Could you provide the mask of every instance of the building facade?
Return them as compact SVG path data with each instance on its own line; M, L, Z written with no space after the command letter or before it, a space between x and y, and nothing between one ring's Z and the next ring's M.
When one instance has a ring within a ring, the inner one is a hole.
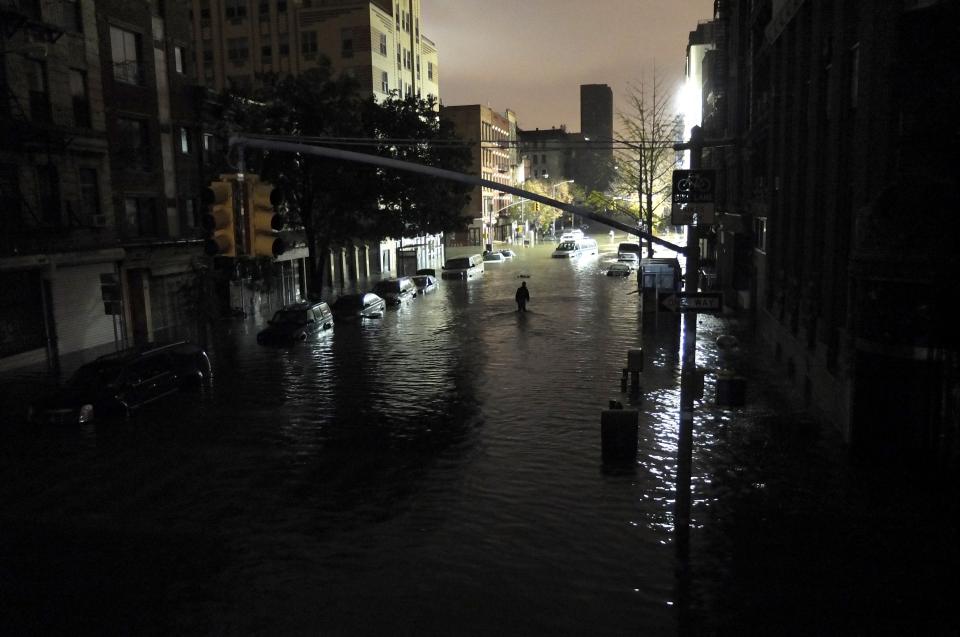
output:
M115 281L123 255L110 198L111 176L103 98L101 50L93 3L65 2L0 3L0 52L0 92L0 238L0 369L45 361L57 367L61 356L115 343L115 316L107 312L101 296L101 280Z
M960 19L958 3L935 1L716 1L712 48L703 58L704 166L717 170L719 221L710 244L726 302L753 310L764 342L810 405L838 425L854 448L895 456L947 460L960 456L958 345L949 324L945 291L956 289L955 214L957 199L951 167L956 128L950 121L958 99L958 69L954 59L936 52L930 42L953 42Z
M333 71L354 76L365 90L380 100L392 94L439 99L439 61L436 45L421 33L421 0L192 0L193 32L197 53L195 65L197 75L206 86L219 92L226 89L249 90L259 85L262 77L272 74L297 75L318 65L323 56L330 61Z
M473 152L471 171L474 176L490 181L510 186L518 186L517 176L520 163L517 148L517 135L516 116L510 111L500 113L484 105L442 106L439 117L451 122L458 137L471 146ZM476 186L470 194L470 201L463 215L473 220L466 232L448 234L447 246L474 245L487 245L496 240L506 240L513 237L508 210L513 200L512 196L492 188Z

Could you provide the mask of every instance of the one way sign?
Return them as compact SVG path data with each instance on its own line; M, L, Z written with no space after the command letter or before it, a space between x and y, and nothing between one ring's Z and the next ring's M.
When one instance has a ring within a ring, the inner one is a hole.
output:
M672 292L670 293L660 293L658 300L658 305L661 310L676 312L721 313L723 308L723 292Z

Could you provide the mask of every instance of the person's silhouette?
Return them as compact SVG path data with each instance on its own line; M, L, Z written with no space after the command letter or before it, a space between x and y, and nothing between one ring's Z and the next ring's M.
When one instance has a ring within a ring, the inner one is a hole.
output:
M526 286L526 282L522 282L520 287L516 290L515 299L518 307L517 312L526 312L526 305L530 298L529 290Z

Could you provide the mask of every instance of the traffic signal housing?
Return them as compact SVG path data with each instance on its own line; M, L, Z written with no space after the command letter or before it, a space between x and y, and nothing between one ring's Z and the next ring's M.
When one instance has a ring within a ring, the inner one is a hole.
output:
M281 191L269 182L261 181L254 175L250 175L247 182L248 186L248 213L247 217L248 227L249 246L248 255L253 256L277 257L284 253L286 246L284 240L277 234L284 224L283 216L279 213L278 207L284 202Z
M205 253L212 256L236 257L237 253L233 182L223 179L212 182L206 189L203 194L205 209L201 222L208 235L205 245Z

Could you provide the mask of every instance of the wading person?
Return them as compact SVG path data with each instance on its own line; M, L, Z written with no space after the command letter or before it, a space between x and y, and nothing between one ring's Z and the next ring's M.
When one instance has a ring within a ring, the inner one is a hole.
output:
M515 299L518 307L517 312L526 312L526 305L530 298L530 296L525 280L517 290L515 295Z

